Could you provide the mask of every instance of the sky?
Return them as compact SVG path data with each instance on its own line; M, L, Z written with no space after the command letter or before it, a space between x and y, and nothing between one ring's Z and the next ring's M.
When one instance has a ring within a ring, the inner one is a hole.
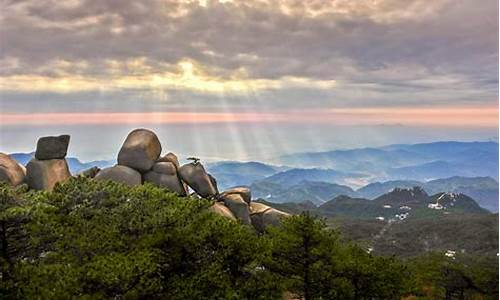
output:
M171 0L131 1L117 0L0 0L0 152L32 151L39 136L68 133L72 135L69 153L85 160L114 158L128 131L139 126L157 131L165 151L178 151L181 156L195 155L209 159L261 160L286 153L377 146L394 143L412 143L442 140L498 140L498 0L405 0L331 0L187 1Z

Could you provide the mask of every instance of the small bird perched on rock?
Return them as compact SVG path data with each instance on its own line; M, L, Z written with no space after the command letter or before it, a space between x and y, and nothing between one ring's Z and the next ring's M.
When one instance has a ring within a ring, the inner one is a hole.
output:
M192 164L197 165L199 163L200 159L196 157L190 157L186 159L192 161Z

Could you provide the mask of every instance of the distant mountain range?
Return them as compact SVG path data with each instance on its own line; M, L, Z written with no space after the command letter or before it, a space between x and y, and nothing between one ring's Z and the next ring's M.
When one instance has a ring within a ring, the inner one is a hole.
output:
M324 182L308 181L304 180L296 184L289 186L276 183L270 180L262 180L256 182L251 185L252 194L254 198L262 198L267 201L276 202L298 202L310 201L317 205L321 204L329 200L338 195L355 195L355 192L348 186Z
M245 162L225 161L223 162L209 163L206 167L209 173L216 178L220 189L225 189L236 186L249 185L253 182L273 175L283 170L286 170L286 167L279 167L257 162Z
M377 181L408 179L425 181L447 177L458 176L470 177L487 176L498 179L498 143L494 142L435 142L435 143L391 145L377 148L369 148L310 153L301 153L282 156L272 159L272 163L300 168L329 168L344 172L364 173L373 177Z
M305 207L310 211L313 211L323 216L330 217L342 217L368 219L393 220L397 221L408 218L416 218L443 215L469 213L476 214L488 214L489 212L477 204L475 200L464 194L442 192L432 195L427 194L426 191L419 187L411 188L395 188L390 192L382 195L373 200L362 198L358 198L342 195L336 197L316 207L312 202L306 202L306 205L300 204L298 209ZM285 211L292 211L297 214L297 207L290 203L286 203L290 208L284 208Z
M267 201L280 203L287 202L299 202L310 201L316 205L320 205L336 197L341 195L359 198L374 199L397 188L403 188L422 187L428 194L436 194L440 192L461 193L467 195L477 201L480 206L494 212L498 211L499 187L498 182L492 178L488 177L458 177L453 177L435 180L427 182L413 181L398 181L378 182L369 184L357 190L354 190L348 186L331 183L303 181L297 184L290 186L281 185L266 179L251 184L252 192L255 198L261 198Z
M473 254L496 255L498 248L498 214L493 214L480 207L474 200L466 195L458 193L437 193L429 196L422 188L397 188L372 200L347 196L338 196L331 200L318 206L310 201L299 203L274 203L263 200L258 201L281 210L295 214L305 211L324 217L331 226L339 229L344 237L354 241L379 254L404 256L409 257L421 254L428 251L445 251L450 250Z
M427 193L434 194L441 192L462 193L467 195L476 200L480 206L494 212L498 212L499 189L499 185L497 181L490 177L464 177L454 176L454 177L439 179L426 182L414 181L415 180L404 181L400 180L396 181L378 182L369 184L357 190L355 195L369 199L373 199L396 188L410 188L416 186L421 186Z
M409 188L420 185L429 195L444 192L462 193L476 200L482 207L494 212L498 211L498 142L437 142L411 145L405 144L392 145L376 148L368 148L311 153L301 153L282 156L271 160L275 163L224 161L205 164L207 169L217 180L219 189L223 190L236 186L251 186L254 198L261 198L271 202L298 202L311 201L316 205L320 205L338 196L343 195L358 198L374 199L396 188ZM67 157L71 172L75 174L93 166L104 167L115 164L115 161L102 161L82 162L73 157ZM14 158L24 165L33 157L33 153L13 153Z

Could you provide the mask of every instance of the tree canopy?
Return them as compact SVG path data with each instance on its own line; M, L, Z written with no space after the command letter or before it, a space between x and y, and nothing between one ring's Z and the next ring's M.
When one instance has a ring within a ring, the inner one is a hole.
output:
M132 187L112 182L101 182L86 178L74 178L63 184L58 184L52 192L33 192L22 186L14 189L6 185L0 185L0 298L5 299L65 299L69 298L98 299L120 298L127 299L281 299L285 298L320 299L398 299L404 296L427 297L457 297L472 295L495 299L498 292L498 269L485 262L479 265L468 262L451 261L442 255L408 261L373 255L355 244L343 242L338 232L327 227L324 221L305 213L286 218L279 227L270 227L264 234L259 234L251 227L226 219L207 210L211 201L178 196L165 190L148 184Z

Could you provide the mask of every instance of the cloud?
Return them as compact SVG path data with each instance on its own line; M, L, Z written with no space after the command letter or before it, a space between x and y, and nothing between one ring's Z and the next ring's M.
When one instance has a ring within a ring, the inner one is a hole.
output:
M0 27L0 106L13 112L22 112L30 109L60 111L92 110L99 108L110 111L167 109L172 110L285 110L290 109L375 106L388 107L419 106L489 105L498 101L498 1L486 0L479 5L474 1L423 0L337 1L190 1L154 0L145 2L109 0L73 0L69 1L37 0L7 1L1 3ZM41 102L46 103L45 108L34 105Z

